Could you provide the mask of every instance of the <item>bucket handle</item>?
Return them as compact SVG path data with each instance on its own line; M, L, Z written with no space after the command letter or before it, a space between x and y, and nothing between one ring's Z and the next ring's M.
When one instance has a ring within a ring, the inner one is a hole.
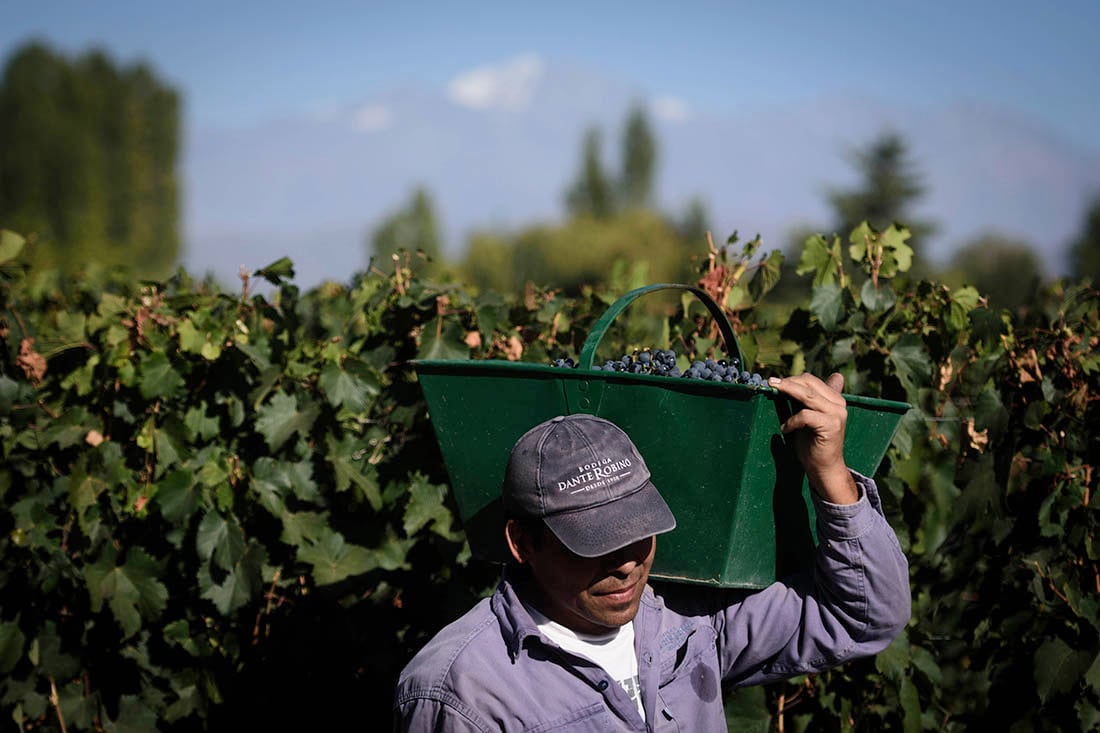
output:
M694 294L707 308L718 325L723 337L727 354L732 357L736 357L742 369L746 369L737 338L729 321L721 308L706 291L696 286L676 283L660 283L637 288L623 295L608 308L593 327L582 347L579 359L578 369L592 369L596 349L613 321L635 300L645 294L658 290L687 290Z

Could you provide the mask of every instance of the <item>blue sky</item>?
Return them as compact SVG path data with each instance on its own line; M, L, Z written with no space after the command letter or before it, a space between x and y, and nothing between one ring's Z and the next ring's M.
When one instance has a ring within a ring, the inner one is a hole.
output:
M270 117L322 111L400 86L442 87L461 71L528 53L558 61L567 61L640 82L656 93L679 97L691 108L721 112L745 106L782 104L794 98L843 92L914 103L976 99L1030 112L1073 141L1100 150L1100 42L1100 2L1079 0L1063 2L670 2L400 2L146 2L38 0L6 3L0 11L0 50L5 54L27 37L41 37L70 52L101 44L123 62L143 58L186 92L188 121L194 125L247 125Z
M825 190L854 180L848 153L885 127L899 129L909 141L930 189L921 206L942 224L928 250L941 259L970 238L991 230L1022 238L1041 249L1050 272L1065 270L1065 253L1091 197L1100 191L1100 1L1054 2L705 2L420 2L149 2L38 0L0 4L0 57L34 37L70 54L102 47L120 64L143 60L183 94L183 265L232 280L240 264L259 266L284 253L299 263L299 281L306 285L361 269L370 228L406 199L412 185L425 184L436 198L450 254L457 252L470 232L486 226L512 227L561 215L561 192L575 166L583 127L598 122L611 139L631 97L645 99L660 133L659 205L675 213L691 196L704 195L717 230L762 231L766 241L781 247L796 226L829 227Z

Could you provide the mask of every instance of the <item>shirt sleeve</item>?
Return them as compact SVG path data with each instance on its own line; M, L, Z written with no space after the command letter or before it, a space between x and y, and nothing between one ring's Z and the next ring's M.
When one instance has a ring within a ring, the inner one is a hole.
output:
M482 726L458 709L440 700L421 696L396 705L393 728L394 733L438 733L446 731L448 733L486 733L489 729Z
M874 654L885 648L901 631L910 618L910 596L908 564L895 535L885 519L874 480L852 473L862 496L854 505L835 505L814 497L817 520L818 546L813 570L746 596L738 597L715 614L719 656L725 680L738 686L764 683L793 675L818 672L855 658Z

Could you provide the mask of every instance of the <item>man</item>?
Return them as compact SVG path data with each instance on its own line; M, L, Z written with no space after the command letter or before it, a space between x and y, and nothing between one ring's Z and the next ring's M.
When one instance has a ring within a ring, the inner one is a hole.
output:
M676 525L630 438L610 422L586 414L559 417L536 426L515 443L506 471L502 495L509 518L504 531L514 563L506 569L496 593L443 630L410 662L399 679L395 699L396 727L412 731L725 731L722 686L756 684L824 669L884 649L906 624L910 611L907 563L884 517L874 482L847 470L842 451L846 415L842 376L834 373L827 383L809 374L768 382L805 406L785 422L814 493L819 543L814 571L753 593L671 584L656 593L647 582L658 536ZM585 467L591 463L601 467L598 479Z

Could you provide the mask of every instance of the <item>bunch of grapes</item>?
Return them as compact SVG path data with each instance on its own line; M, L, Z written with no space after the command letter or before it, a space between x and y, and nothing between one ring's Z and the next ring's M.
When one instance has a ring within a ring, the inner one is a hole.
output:
M594 365L593 369L599 370L651 374L662 376L681 377L682 373L678 367L676 354L670 350L655 350L635 350L633 354L624 355L617 359L605 361L603 365Z
M652 349L647 348L613 359L607 360L601 365L593 365L593 370L598 370L685 378L728 383L736 383L754 387L765 386L765 381L762 375L742 369L738 359L724 360L705 359L693 361L686 371L682 371L677 365L677 356L672 350ZM557 358L552 361L552 366L564 368L575 368L575 364L571 358Z
M729 383L736 383L756 387L764 386L765 381L762 375L741 368L740 362L735 358L729 361L708 359L702 361L698 360L692 362L684 376L691 378Z

